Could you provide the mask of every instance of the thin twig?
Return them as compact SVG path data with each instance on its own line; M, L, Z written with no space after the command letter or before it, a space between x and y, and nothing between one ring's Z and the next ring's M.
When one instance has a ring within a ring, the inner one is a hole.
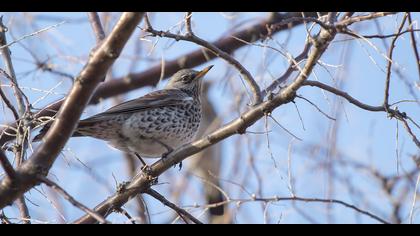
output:
M181 208L169 201L162 195L156 191L150 188L144 192L153 197L172 209L182 218L184 216L191 220L193 222L197 224L204 224L199 220L183 209Z
M51 29L56 28L61 25L65 23L66 23L66 21L62 21L54 25L50 26L47 27L39 30L30 34L26 35L23 36L5 45L0 46L0 49L2 49L6 47L10 47L12 45L25 39L39 34L47 31Z
M0 96L6 105L11 111L15 119L15 120L19 120L19 115L16 109L13 105L8 99L6 95L4 93L1 87L0 88Z
M145 17L146 21L146 28L142 30L152 34L150 36L156 36L170 38L174 39L177 41L181 40L185 41L192 42L205 48L217 56L223 59L237 69L247 83L253 94L253 98L252 105L256 105L262 102L261 92L259 86L248 70L238 61L230 55L224 51L223 51L213 44L207 41L202 39L194 34L192 31L185 35L176 34L166 31L162 31L156 30L151 26L150 22L147 17ZM187 18L190 20L191 16Z
M11 52L7 43L6 34L8 30L6 26L3 23L2 17L0 17L0 53L3 59L6 71L0 70L1 74L2 74L11 82L13 90L14 95L16 99L19 117L16 121L19 125L18 124L17 140L16 145L17 147L14 152L17 165L19 167L22 165L27 143L25 137L26 133L25 131L27 123L25 116L26 112L29 111L29 106L30 104L27 98L19 87L11 57ZM17 197L16 203L22 219L25 224L31 224L30 218L29 211L25 201L24 195ZM10 179L13 181L16 179Z
M3 210L0 212L0 219L2 224L12 224L12 223L7 217L4 213Z
M233 202L239 204L250 202L260 201L265 202L269 202L292 201L297 201L310 203L312 202L316 202L341 205L345 207L353 210L361 214L369 217L381 223L386 224L392 224L384 219L366 210L364 210L356 206L341 200L333 199L312 198L298 197L297 196L293 197L283 197L273 196L275 197L267 198L258 197L247 199L229 199L222 202L211 204L204 205L200 206L190 206L195 208L200 207L211 208L231 203Z
M61 187L56 183L43 176L38 176L39 181L40 181L50 187L57 191L60 194L74 206L80 209L95 218L99 222L103 224L109 223L105 218L96 212L90 209L83 204L74 199L74 198Z
M101 22L100 18L97 12L89 12L88 14L89 20L90 22L95 35L96 41L97 44L99 45L105 37L105 33L103 28Z
M294 138L300 141L304 141L303 140L295 135L290 131L287 129L282 125L270 114L269 117L280 127L290 135Z
M408 133L412 138L413 141L420 150L420 142L416 135L413 133L411 129L406 120L406 119L401 118L397 117L400 121L402 121L404 126Z
M187 34L193 34L191 20L192 16L192 12L187 12L185 18L185 24L186 26Z
M132 224L136 224L136 220L132 218L132 217L125 209L121 208L120 209L116 209L116 212L120 213L124 215L129 219Z
M420 181L420 173L417 178L413 193L412 205L410 209L409 217L409 221L411 225L413 222L414 211L415 209L417 198L417 191L419 187Z
M388 58L389 58L387 66L387 70L385 86L385 92L383 105L386 111L388 112L389 104L389 95L390 83L391 75L392 59L396 41L397 41L399 35L398 35L402 30L407 19L408 14L405 14L399 27L397 31L397 36L394 37L391 43L391 45L389 49Z
M349 102L363 109L368 111L379 112L386 112L392 116L396 117L399 120L403 122L405 128L409 134L412 138L414 143L420 148L420 142L411 129L408 124L407 119L413 122L417 127L417 124L406 114L401 112L396 109L389 108L385 109L384 105L378 106L373 106L365 104L354 98L345 92L317 81L306 80L303 84L303 86L312 86L317 87L337 95L343 97Z
M267 88L262 91L262 95L263 97L267 96L270 92L274 91L278 86L288 79L293 72L300 69L298 63L303 60L307 58L308 56L309 51L312 45L310 42L306 43L302 52L296 57L291 59L289 67L287 69L284 74L270 84Z
M420 58L419 53L417 47L416 39L415 38L414 31L420 31L417 29L413 29L413 24L411 16L411 13L408 13L408 19L409 25L411 29L410 31L411 45L412 45L416 60L416 64L418 69L419 77L420 80Z
M5 34L8 30L6 26L3 25L3 20L1 16L0 19L0 54L2 55L5 66L6 74L9 76L5 76L9 79L10 79L13 86L13 91L15 96L17 100L18 110L21 117L25 112L25 104L22 96L22 92L19 89L19 87L16 78L15 71L13 67L11 56L11 52L7 43L6 34Z
M302 96L297 95L296 97L300 98L304 100L316 108L318 111L329 119L335 121L336 121L336 119L327 114L323 111L315 104L308 99Z

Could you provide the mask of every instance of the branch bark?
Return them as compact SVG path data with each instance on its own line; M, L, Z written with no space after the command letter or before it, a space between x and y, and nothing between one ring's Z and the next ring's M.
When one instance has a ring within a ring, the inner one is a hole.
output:
M56 119L47 133L45 137L45 142L38 147L33 154L16 172L16 177L12 182L7 177L0 182L0 209L10 204L21 195L36 185L40 183L38 176L46 176L49 170L52 166L57 156L71 135L76 125L85 106L87 105L94 90L101 81L108 69L118 57L129 38L135 30L144 13L123 13L113 30L110 34L96 50L91 55L86 65L77 77L72 89L61 107Z

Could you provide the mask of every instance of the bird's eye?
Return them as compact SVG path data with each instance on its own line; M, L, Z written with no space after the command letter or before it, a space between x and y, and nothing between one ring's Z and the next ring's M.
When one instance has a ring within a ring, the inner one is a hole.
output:
M190 76L189 75L185 75L181 77L182 82L186 83L190 82Z

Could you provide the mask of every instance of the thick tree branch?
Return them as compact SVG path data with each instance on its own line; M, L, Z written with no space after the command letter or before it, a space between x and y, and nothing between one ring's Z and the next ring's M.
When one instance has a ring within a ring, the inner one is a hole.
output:
M87 105L94 90L106 73L108 69L118 57L126 43L140 21L143 13L123 13L113 30L110 34L103 42L93 53L86 65L78 76L72 88L60 109L56 119L47 133L43 143L37 148L32 156L16 171L17 177L12 182L4 178L0 183L0 209L4 207L20 196L31 188L40 183L36 176L46 176L57 156L71 135L76 125L85 106Z
M2 166L6 174L7 178L14 179L16 175L15 171L12 165L7 158L7 157L1 149L0 151L0 163Z

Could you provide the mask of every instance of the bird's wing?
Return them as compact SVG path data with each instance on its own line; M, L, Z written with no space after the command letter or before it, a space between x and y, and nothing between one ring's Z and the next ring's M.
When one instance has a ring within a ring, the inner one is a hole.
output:
M100 113L82 121L87 122L94 121L108 117L109 115L133 113L139 111L147 109L160 107L165 106L177 105L181 105L192 98L182 91L175 89L167 89L163 90L159 90L148 94L142 97L119 104L109 109L102 113Z

